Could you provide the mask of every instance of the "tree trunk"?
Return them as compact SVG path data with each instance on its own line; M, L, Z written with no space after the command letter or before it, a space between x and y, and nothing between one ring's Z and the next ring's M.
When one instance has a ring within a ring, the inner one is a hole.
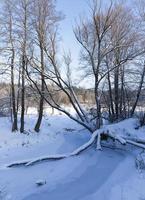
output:
M21 69L19 69L18 83L18 87L17 98L17 114L19 110L20 98L20 93L21 79Z
M44 54L42 44L40 44L41 62L41 91L43 95L40 96L39 110L38 117L34 130L37 132L41 131L40 130L40 128L43 116L44 99L44 98L43 96L45 91L43 90L45 90L44 87Z
M25 56L23 54L22 61L22 84L21 88L22 86L21 93L21 123L20 132L23 133L24 133L24 121L25 107L25 64L26 64L25 60Z
M34 129L37 133L38 132L40 131L40 128L43 116L43 109L44 101L43 97L40 97L39 111L38 116L37 122Z
M13 119L12 126L12 132L16 131L18 130L17 123L17 112L16 105L15 92L14 77L14 56L15 58L14 49L12 52L11 67L11 94L12 108Z
M111 85L110 74L108 70L108 80L109 94L109 109L110 113L109 111L110 115L110 121L112 121L113 123L114 119L114 109L113 102L112 89ZM108 64L107 66L108 68L107 69L109 70Z
M137 92L136 99L132 108L131 115L132 117L134 114L135 110L138 103L142 88L144 80L145 72L145 62L144 65L143 71L141 75L141 78L139 87Z
M117 90L119 90L118 86L119 78L119 69L118 66L115 70L114 84L114 88L115 98L114 96L115 100L114 98L115 106L115 119L118 120L119 116L119 106L118 108L119 102L119 91Z

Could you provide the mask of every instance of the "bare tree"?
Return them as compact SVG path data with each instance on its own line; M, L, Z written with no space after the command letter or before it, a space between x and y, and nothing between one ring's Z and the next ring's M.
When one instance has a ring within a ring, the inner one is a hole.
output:
M27 63L27 53L29 44L30 32L30 28L31 30L29 19L30 21L30 1L28 0L18 0L16 6L15 10L17 19L17 28L18 36L19 48L19 52L21 63L21 119L20 132L23 133L24 131L24 124L25 106L25 78L26 74L25 74Z
M9 57L8 60L11 62L7 64L10 66L11 82L10 87L11 85L11 95L12 113L12 131L16 131L18 130L17 121L17 110L16 108L17 104L16 100L15 81L15 76L14 72L16 69L15 57L16 55L16 35L14 30L15 28L15 19L13 11L14 7L14 1L8 0L6 0L4 3L4 12L1 20L2 22L2 26L3 40L5 44L3 51L7 53Z
M60 18L56 12L55 10L54 3L52 0L33 0L32 9L33 16L32 17L32 22L34 30L35 40L35 44L38 48L40 52L40 62L39 59L34 58L33 62L34 62L36 66L36 61L40 72L40 77L41 81L40 85L41 89L41 93L44 94L45 92L44 76L46 61L44 53L44 47L49 46L49 36L53 30L54 29L56 28L57 24L57 23L60 19ZM40 98L38 117L37 122L35 126L35 131L38 132L39 132L40 127L43 115L44 98L42 94L40 97Z
M102 97L101 87L104 87L104 82L106 82L106 77L107 75L109 94L109 110L112 114L112 119L117 120L121 115L123 110L122 108L124 100L123 97L125 92L124 87L124 69L131 61L144 54L144 49L139 40L142 41L141 35L136 26L136 21L131 10L129 10L124 6L120 4L114 4L110 3L110 5L107 10L101 9L101 5L98 5L98 1L93 1L93 7L91 7L92 14L90 19L82 20L75 30L75 34L76 38L82 47L82 52L81 57L83 64L84 62L86 76L91 74L94 79L94 90L96 102L97 113L98 123L97 127L100 127L101 111L101 95ZM114 81L114 87L112 84L112 74Z

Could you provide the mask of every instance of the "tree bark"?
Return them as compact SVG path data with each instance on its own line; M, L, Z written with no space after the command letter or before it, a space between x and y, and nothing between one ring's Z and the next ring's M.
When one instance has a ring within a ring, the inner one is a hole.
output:
M23 54L22 61L22 83L21 88L22 86L21 93L21 121L20 132L23 133L24 133L24 122L25 108L25 66L26 62L25 59L26 59L24 55Z
M15 54L13 49L12 51L11 66L11 91L12 105L13 120L12 125L12 132L16 131L18 130L17 123L17 114L16 103L15 92L14 77L14 60Z
M40 128L43 116L44 99L44 95L43 97L45 91L45 87L44 82L45 81L44 78L44 54L42 44L40 44L41 58L41 89L42 95L40 97L39 110L38 117L34 130L37 132L41 131L40 130Z
M135 110L138 103L142 88L144 80L145 74L145 62L144 65L143 71L141 75L141 78L139 87L137 92L136 99L132 108L131 115L132 117L134 114Z

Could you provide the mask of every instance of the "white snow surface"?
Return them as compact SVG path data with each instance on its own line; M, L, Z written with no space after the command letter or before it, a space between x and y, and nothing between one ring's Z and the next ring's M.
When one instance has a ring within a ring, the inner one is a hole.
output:
M141 200L145 199L145 171L138 171L135 166L135 156L141 151L131 146L121 147L124 150L118 149L102 148L102 151L97 151L95 147L91 147L77 156L55 161L46 161L32 166L26 167L23 166L11 168L6 168L7 165L16 161L22 161L29 160L50 155L69 154L90 140L91 136L85 129L63 115L46 116L44 117L40 133L38 134L33 131L36 120L36 115L26 115L26 133L30 134L10 133L11 126L10 119L6 118L0 118L0 191L0 200L98 200ZM103 127L105 130L110 129L114 134L118 132L118 137L122 135L128 137L140 138L145 139L145 127L137 129L138 125L137 119L129 119L119 123ZM47 183L39 187L35 184L41 180Z

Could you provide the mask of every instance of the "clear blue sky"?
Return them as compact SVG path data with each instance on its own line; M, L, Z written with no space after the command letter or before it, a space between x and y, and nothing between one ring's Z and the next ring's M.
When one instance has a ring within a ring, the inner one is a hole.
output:
M73 27L75 23L75 19L76 21L79 17L79 15L84 15L82 14L87 13L88 7L87 2L89 1L85 0L57 0L57 9L61 11L62 11L65 16L65 19L61 22L60 27L60 33L62 37L63 41L63 48L67 50L69 50L70 49L72 53L72 58L74 58L74 63L77 64L77 59L79 51L79 47L75 39L73 32Z

